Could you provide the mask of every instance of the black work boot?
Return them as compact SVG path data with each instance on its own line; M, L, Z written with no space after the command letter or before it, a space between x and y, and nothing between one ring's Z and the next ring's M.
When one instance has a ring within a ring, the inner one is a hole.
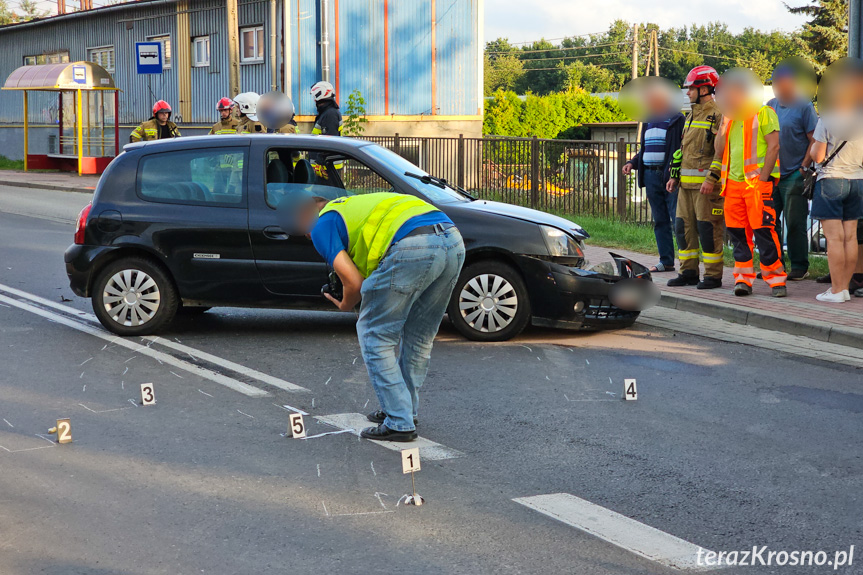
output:
M722 279L709 276L705 276L702 281L698 283L697 288L698 290L714 289L722 287Z
M699 278L697 273L689 273L683 272L676 277L671 279L666 283L670 287L675 287L690 286L699 284Z
M735 286L733 292L735 296L748 296L752 294L752 287L742 282L738 282Z

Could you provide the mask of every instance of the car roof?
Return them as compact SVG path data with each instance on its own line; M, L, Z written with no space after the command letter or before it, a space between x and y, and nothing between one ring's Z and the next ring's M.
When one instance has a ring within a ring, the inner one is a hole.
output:
M275 134L212 135L194 136L131 143L124 146L123 151L130 152L145 149L149 152L161 151L182 150L191 148L218 147L232 144L242 146L247 146L253 141L264 141L272 145L298 147L305 147L316 149L324 147L330 150L348 152L372 144L372 142L355 138L297 134Z

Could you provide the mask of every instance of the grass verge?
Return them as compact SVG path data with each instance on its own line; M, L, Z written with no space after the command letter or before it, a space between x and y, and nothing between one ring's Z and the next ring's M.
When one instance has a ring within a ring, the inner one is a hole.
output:
M4 156L0 155L0 170L24 170L24 160L12 160Z

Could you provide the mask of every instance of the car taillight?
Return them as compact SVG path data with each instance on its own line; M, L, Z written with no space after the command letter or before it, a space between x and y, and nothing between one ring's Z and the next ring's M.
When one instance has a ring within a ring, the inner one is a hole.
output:
M86 221L93 204L89 204L83 208L79 214L74 235L74 243L77 245L84 245L84 238L86 227Z

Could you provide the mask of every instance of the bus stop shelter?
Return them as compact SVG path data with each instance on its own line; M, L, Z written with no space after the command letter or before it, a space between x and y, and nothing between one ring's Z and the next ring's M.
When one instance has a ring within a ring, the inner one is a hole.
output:
M24 148L25 170L40 169L53 169L67 171L76 171L80 174L101 174L113 158L119 154L118 90L109 72L100 66L91 62L80 61L69 63L23 66L15 70L6 80L3 90L23 91L24 113ZM30 92L56 92L58 100L57 115L57 134L54 139L49 136L48 154L30 154L31 127L30 122Z

